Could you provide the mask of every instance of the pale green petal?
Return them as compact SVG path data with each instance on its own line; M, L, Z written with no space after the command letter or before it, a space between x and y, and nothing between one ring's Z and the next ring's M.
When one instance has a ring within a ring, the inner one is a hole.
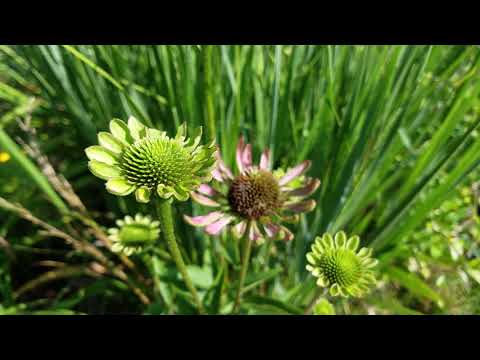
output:
M186 122L185 122L181 124L177 130L177 135L176 133L175 139L180 139L178 140L183 141L185 138L187 130L187 126Z
M334 284L330 287L329 292L331 296L337 296L341 293L340 292L338 284Z
M131 224L135 221L134 220L130 215L126 215L128 216L125 216L124 220L126 224Z
M319 277L322 272L320 268L316 268L312 271L312 275L316 277Z
M178 201L184 201L188 200L190 196L188 191L186 191L179 186L177 186L173 188L173 194Z
M122 121L118 119L114 119L110 121L110 130L113 136L118 140L124 143L129 144L133 143L133 139L131 135L127 125Z
M121 252L123 248L123 247L120 243L116 242L118 243L114 243L111 247L111 250L114 252Z
M307 253L306 255L307 261L313 265L317 264L316 263L316 260L314 255L311 253Z
M367 285L361 284L359 284L357 285L359 290L362 294L362 295L367 293L371 290L370 289Z
M363 279L365 283L375 283L376 281L376 279L373 273L369 271L366 271L363 275Z
M188 147L189 151L193 151L199 144L201 140L202 133L203 131L202 126L197 127L192 135L191 139L188 143Z
M338 287L339 293L339 295L345 298L349 297L348 296L348 294L344 288L340 287Z
M316 284L320 287L324 287L328 286L327 283L326 279L323 277L318 277L317 282L316 280Z
M163 185L164 184L159 184L157 187L157 193L161 198L166 199L170 199L173 194L173 190L171 187Z
M124 145L119 141L114 138L110 133L106 132L99 132L98 137L99 144L105 148L116 154L121 154L124 148Z
M98 177L102 179L107 180L114 178L120 177L121 175L120 169L116 166L109 165L95 160L92 160L88 162L88 167L93 174Z
M359 297L361 296L361 292L358 288L358 287L354 285L346 289L347 293L352 296L355 297Z
M370 268L374 267L378 264L378 260L376 259L369 258L364 260L363 259L362 263L366 268Z
M341 231L339 231L335 236L335 244L337 248L342 248L345 246L347 239L345 232Z
M108 165L113 165L117 164L117 157L112 152L101 146L95 145L89 147L85 149L85 152L87 156L90 160L95 160L104 163Z
M130 131L130 133L135 140L138 140L146 136L146 127L134 117L130 116L128 120L128 127Z
M332 237L329 233L325 233L322 238L322 244L325 249L335 248L334 247L334 242Z
M150 200L151 191L147 188L141 187L142 188L138 188L135 192L136 200L139 202L144 203L148 203Z
M151 128L146 128L146 132L147 136L154 138L160 138L166 136L166 132Z
M372 253L372 249L363 247L365 248L360 249L360 250L357 255L362 258L366 258L370 257L371 253Z
M119 179L113 179L109 180L106 184L106 190L115 195L121 196L125 196L130 194L131 193L135 190L135 186L129 184L126 180L122 178L117 178Z
M321 256L324 251L324 250L321 244L321 239L318 237L317 237L313 246L312 247L313 252L318 256Z
M360 241L360 240L359 236L355 235L356 236L353 236L348 239L346 247L350 250L354 252L356 251L359 245Z
M143 223L147 225L150 224L153 226L154 226L152 220L149 215L146 216L142 218L144 219L139 220Z

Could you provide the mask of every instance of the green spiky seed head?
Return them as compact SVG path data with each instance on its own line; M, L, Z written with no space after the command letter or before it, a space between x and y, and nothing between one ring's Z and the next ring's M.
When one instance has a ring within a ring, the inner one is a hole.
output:
M356 252L360 242L359 236L353 236L347 239L346 235L342 230L336 234L334 238L328 233L316 238L310 252L306 255L308 263L306 267L308 271L317 278L317 285L324 287L328 287L331 295L335 296L339 295L345 297L351 296L356 297L361 297L369 291L369 286L376 282L372 269L379 262L371 257L372 250L367 248L363 248Z
M127 215L123 220L117 220L116 223L118 227L109 229L109 238L112 242L112 251L120 253L123 253L128 256L141 251L146 247L153 244L159 237L160 230L158 221L152 221L150 217L138 214L133 218Z
M114 119L110 122L110 132L102 132L98 134L99 145L91 146L85 150L89 161L88 165L91 172L98 177L107 180L106 187L110 193L120 196L125 196L134 192L138 202L149 202L151 195L156 193L162 198L166 199L175 198L180 201L185 201L189 198L190 192L196 189L202 183L209 182L212 177L211 173L217 164L215 156L216 148L213 141L208 146L199 145L202 133L202 127L198 128L192 138L187 140L185 123L180 127L175 138L169 138L165 132L147 127L131 116L126 125L122 120Z

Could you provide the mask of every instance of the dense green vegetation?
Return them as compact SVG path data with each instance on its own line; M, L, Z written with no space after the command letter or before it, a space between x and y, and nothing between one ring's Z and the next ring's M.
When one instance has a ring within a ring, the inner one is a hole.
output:
M97 144L97 132L107 130L111 118L127 119L132 115L146 125L174 135L184 120L190 130L203 125L203 141L215 139L226 165L235 169L235 151L241 134L252 145L255 164L264 149L269 147L274 168L288 169L308 159L313 163L307 175L320 179L320 187L312 196L318 205L295 224L285 224L296 237L291 241L269 241L253 245L240 308L242 314L303 314L318 294L314 279L306 269L306 256L316 236L341 231L359 236L361 246L371 247L377 260L377 284L368 295L360 299L325 296L315 308L314 313L361 314L471 314L480 312L480 169L480 142L478 128L480 121L480 48L476 46L0 46L0 314L95 314L100 313L195 314L195 304L162 238L151 248L129 257L111 252L106 229L115 226L115 220L139 213L157 218L154 205L137 203L135 196L119 197L105 191L105 183L89 172L84 148ZM192 201L173 203L178 242L190 276L208 314L232 313L241 270L241 244L227 232L212 237L186 223L180 215L205 214L205 208Z

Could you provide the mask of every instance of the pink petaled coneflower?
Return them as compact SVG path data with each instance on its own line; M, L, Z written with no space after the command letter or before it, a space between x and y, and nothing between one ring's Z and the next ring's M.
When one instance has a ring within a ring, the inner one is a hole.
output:
M274 238L290 240L295 236L281 222L296 222L299 217L299 213L308 212L314 209L317 204L313 199L304 199L315 192L320 184L320 180L302 175L311 167L311 162L307 160L296 166L285 171L279 169L272 171L270 163L270 154L268 149L263 152L258 166L252 164L252 144L245 144L243 138L240 138L236 153L236 161L239 174L235 176L222 160L217 151L218 161L217 166L212 174L214 179L209 185L203 184L191 194L193 200L205 206L211 207L215 210L205 215L193 217L183 216L190 225L203 227L206 232L211 235L218 235L227 225L232 228L235 236L239 237L243 236L248 227L248 236L250 240L260 241L266 238Z

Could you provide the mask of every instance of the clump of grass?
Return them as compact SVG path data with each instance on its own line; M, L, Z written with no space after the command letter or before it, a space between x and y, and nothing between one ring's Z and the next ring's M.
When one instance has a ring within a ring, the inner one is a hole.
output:
M360 304L375 303L383 287L400 285L415 299L443 303L434 288L402 263L413 239L432 212L454 196L456 188L480 164L480 142L478 138L480 86L480 49L473 46L57 46L0 46L0 150L9 154L9 160L0 164L2 180L0 187L9 216L0 228L3 247L16 254L29 248L28 260L39 260L36 251L64 250L52 238L72 239L107 258L104 262L80 249L73 253L60 286L54 290L56 300L38 304L33 302L45 298L42 291L21 295L34 304L31 309L66 306L84 312L88 297L99 292L122 294L137 313L194 313L193 299L177 275L172 259L162 244L149 252L122 259L109 252L104 233L114 220L135 213L155 216L151 208L132 199L115 197L103 191L103 185L89 175L82 149L95 144L97 132L106 130L111 119L133 116L149 127L172 133L185 121L190 129L202 125L210 142L215 139L227 167L235 166L237 144L242 135L253 147L254 154L270 147L272 168L288 168L309 159L313 163L308 175L323 181L311 198L318 204L313 212L301 216L299 224L287 226L296 239L288 243L268 241L252 249L251 263L242 288L241 313L302 313L316 295L315 282L307 273L305 256L317 235L342 231L360 235L362 246L372 247L380 262L378 268L383 277L378 288ZM188 273L208 313L232 312L242 261L239 242L225 232L213 237L193 230L186 223L175 221L180 248ZM10 296L34 279L18 278L13 257L7 254L0 275L5 279L1 294L14 306L24 300ZM174 205L173 212L198 215L202 207L189 202ZM107 269L100 277L89 277L92 260ZM405 298L405 304L388 301L399 312L417 303ZM56 269L40 274L45 279L58 279ZM79 265L83 270L80 285L72 279ZM18 228L19 217L36 225ZM115 303L107 294L99 308ZM445 304L430 311L449 311ZM30 117L31 121L19 123L15 119ZM116 265L125 275L113 274ZM20 201L24 206L11 204Z

